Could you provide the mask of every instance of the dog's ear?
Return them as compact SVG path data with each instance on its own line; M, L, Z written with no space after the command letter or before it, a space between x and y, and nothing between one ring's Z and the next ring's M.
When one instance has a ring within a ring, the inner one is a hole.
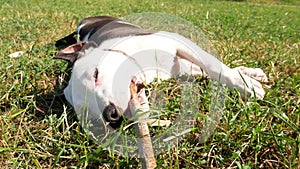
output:
M68 61L68 62L73 63L78 59L80 53L79 52L81 51L83 47L86 43L87 42L82 42L80 43L71 45L60 51L59 51L57 55L52 58L56 59L60 59Z
M60 50L66 47L66 46L70 46L69 45L77 43L77 40L75 36L77 35L77 32L74 32L69 35L60 39L55 42L55 47L59 50Z
M60 59L65 60L72 64L74 64L75 61L81 57L84 51L90 47L97 47L97 45L93 42L82 42L80 43L79 43L71 45L60 51L59 51L57 55L52 58L56 59Z

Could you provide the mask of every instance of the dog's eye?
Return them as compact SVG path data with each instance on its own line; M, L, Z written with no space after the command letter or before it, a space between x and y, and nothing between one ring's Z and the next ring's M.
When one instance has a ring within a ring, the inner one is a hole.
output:
M93 76L96 80L98 79L98 75L99 73L98 68L95 68L95 70Z

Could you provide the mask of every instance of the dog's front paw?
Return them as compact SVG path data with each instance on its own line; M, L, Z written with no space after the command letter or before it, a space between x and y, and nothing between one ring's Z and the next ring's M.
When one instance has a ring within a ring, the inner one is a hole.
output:
M258 68L251 68L243 66L241 66L234 68L234 69L239 71L244 74L258 81L263 82L268 82L268 80L267 76L262 69Z
M241 69L235 68L233 69L232 70L231 77L230 77L233 88L237 88L240 92L242 97L246 98L249 94L252 97L256 96L257 99L263 99L265 94L265 91L262 85L258 80L264 80L265 77L266 79L266 75L262 72L258 70L252 69L256 71L250 71L251 74L249 74L256 77L256 78L248 76L249 75L243 74L245 73L239 70ZM252 68L247 68L243 70L249 70ZM263 78L261 79L255 79L259 77Z

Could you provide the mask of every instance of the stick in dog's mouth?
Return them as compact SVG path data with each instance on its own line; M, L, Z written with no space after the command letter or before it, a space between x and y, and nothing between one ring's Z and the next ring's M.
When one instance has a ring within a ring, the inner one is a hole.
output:
M138 81L136 77L133 77L131 80L129 88L130 88L130 100L128 104L128 108L125 110L124 114L127 119L130 119L136 116L136 111L140 110L144 112L148 110L149 110L149 108L148 104L146 104L148 101L145 95L145 93L144 91L146 86L147 86L144 82ZM144 113L143 118L147 118L149 116ZM141 119L141 117L138 117L138 119Z
M145 121L149 114L144 112L148 110L143 107L143 102L144 98L143 96L145 85L143 82L138 82L136 78L135 77L131 79L130 88L130 98L129 105L131 113L133 116L137 116L138 123L135 124L137 134L138 138L138 145L141 158L142 162L143 168L155 168L156 166L156 162L153 150L152 145L151 139L148 127L147 121ZM143 119L140 118L142 117Z
M147 86L146 83L138 81L136 77L133 77L130 84L130 98L133 99L134 97L138 97L143 91L142 90Z

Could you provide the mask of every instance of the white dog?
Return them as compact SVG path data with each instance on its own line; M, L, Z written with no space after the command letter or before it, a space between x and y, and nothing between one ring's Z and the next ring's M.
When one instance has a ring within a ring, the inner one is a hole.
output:
M259 99L263 99L265 93L260 81L266 80L266 75L261 69L257 68L238 67L231 69L214 57L204 51L189 40L177 34L167 32L146 30L134 25L112 17L102 16L85 18L78 26L77 31L67 37L69 38L76 34L78 35L77 43L71 45L59 52L54 58L64 59L74 64L70 81L64 93L68 101L74 108L77 113L82 116L83 111L88 112L88 119L98 119L104 123L109 123L111 127L115 128L119 126L123 119L123 114L130 115L131 113L128 104L131 98L129 87L131 83L141 84L143 81L147 83L157 76L163 79L184 74L186 73L196 75L206 75L222 84L226 84L230 88L235 88L239 90L242 96L246 97L248 95L255 96ZM146 110L148 107L148 102L146 98L144 90L140 87L138 92L140 100ZM72 38L70 42L77 42ZM153 69L144 68L148 66Z

